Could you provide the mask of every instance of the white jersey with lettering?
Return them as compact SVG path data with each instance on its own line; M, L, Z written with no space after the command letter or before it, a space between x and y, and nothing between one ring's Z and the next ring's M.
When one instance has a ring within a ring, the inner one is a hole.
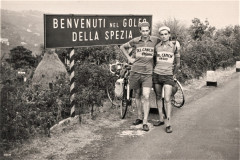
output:
M132 56L134 59L135 57L135 61L133 64L131 71L143 74L152 74L153 70L153 64L154 48L156 45L156 44L160 42L159 38L152 36L148 36L150 37L146 40L148 41L143 41L141 37L138 37L133 39L128 42L129 46L133 48L134 52Z
M173 73L174 61L175 57L180 57L180 55L176 46L173 42L169 41L168 42L164 44L161 41L160 43L156 45L155 50L156 65L154 69L154 73L156 73L160 75L173 75Z

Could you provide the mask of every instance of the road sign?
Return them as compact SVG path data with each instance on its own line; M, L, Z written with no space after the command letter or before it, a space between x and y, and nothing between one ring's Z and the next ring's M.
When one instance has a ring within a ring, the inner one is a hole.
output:
M94 46L114 44L122 44L126 42L135 37L140 36L138 25L139 21L140 22L146 21L152 24L152 15L75 15L69 14L65 15L61 15L45 14L44 17L44 40L45 48L70 48L80 46Z

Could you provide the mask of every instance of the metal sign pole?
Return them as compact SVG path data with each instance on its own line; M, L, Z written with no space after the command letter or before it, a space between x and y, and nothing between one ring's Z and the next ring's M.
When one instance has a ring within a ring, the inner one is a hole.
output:
M73 117L75 116L75 80L74 65L74 58L75 50L74 47L70 53L70 101L71 111L70 116Z

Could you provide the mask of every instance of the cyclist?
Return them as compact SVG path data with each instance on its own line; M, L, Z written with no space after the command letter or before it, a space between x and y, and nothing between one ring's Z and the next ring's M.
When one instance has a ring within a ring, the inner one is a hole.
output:
M171 36L170 32L170 28L166 26L164 26L159 28L159 31L161 42L156 45L155 50L155 60L156 64L154 68L153 75L153 81L155 93L156 93L158 110L159 111L160 121L157 121L159 122L153 125L158 126L165 124L164 123L164 117L162 111L161 98L162 86L164 89L165 110L166 112L166 130L167 134L172 132L171 119L171 112L172 108L171 101L172 90L175 85L174 79L176 79L176 74L180 66L180 54L175 43L173 41L169 41L170 36ZM174 59L176 63L177 64L173 65L174 61Z
M130 85L130 89L134 90L137 109L137 118L133 124L136 125L143 123L143 130L148 132L149 128L147 124L149 111L149 101L150 91L152 87L152 82L153 62L154 48L156 44L160 42L160 39L156 37L152 36L150 36L150 24L147 22L143 22L138 25L141 35L140 37L137 37L122 45L121 45L120 49L122 50L124 54L127 58L129 62L133 64L131 70L129 78ZM127 51L129 48L134 50L134 52L132 56L129 55ZM142 107L143 108L144 115L142 120ZM141 97L142 94L142 99Z

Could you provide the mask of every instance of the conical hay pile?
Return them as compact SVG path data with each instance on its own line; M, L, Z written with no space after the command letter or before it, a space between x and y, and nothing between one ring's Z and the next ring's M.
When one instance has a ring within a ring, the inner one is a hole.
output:
M33 83L33 85L40 85L41 88L48 89L49 87L49 83L55 82L57 78L59 78L61 74L64 74L65 78L69 78L67 71L64 65L58 57L56 53L45 53L43 58L37 67L34 73L32 81Z

